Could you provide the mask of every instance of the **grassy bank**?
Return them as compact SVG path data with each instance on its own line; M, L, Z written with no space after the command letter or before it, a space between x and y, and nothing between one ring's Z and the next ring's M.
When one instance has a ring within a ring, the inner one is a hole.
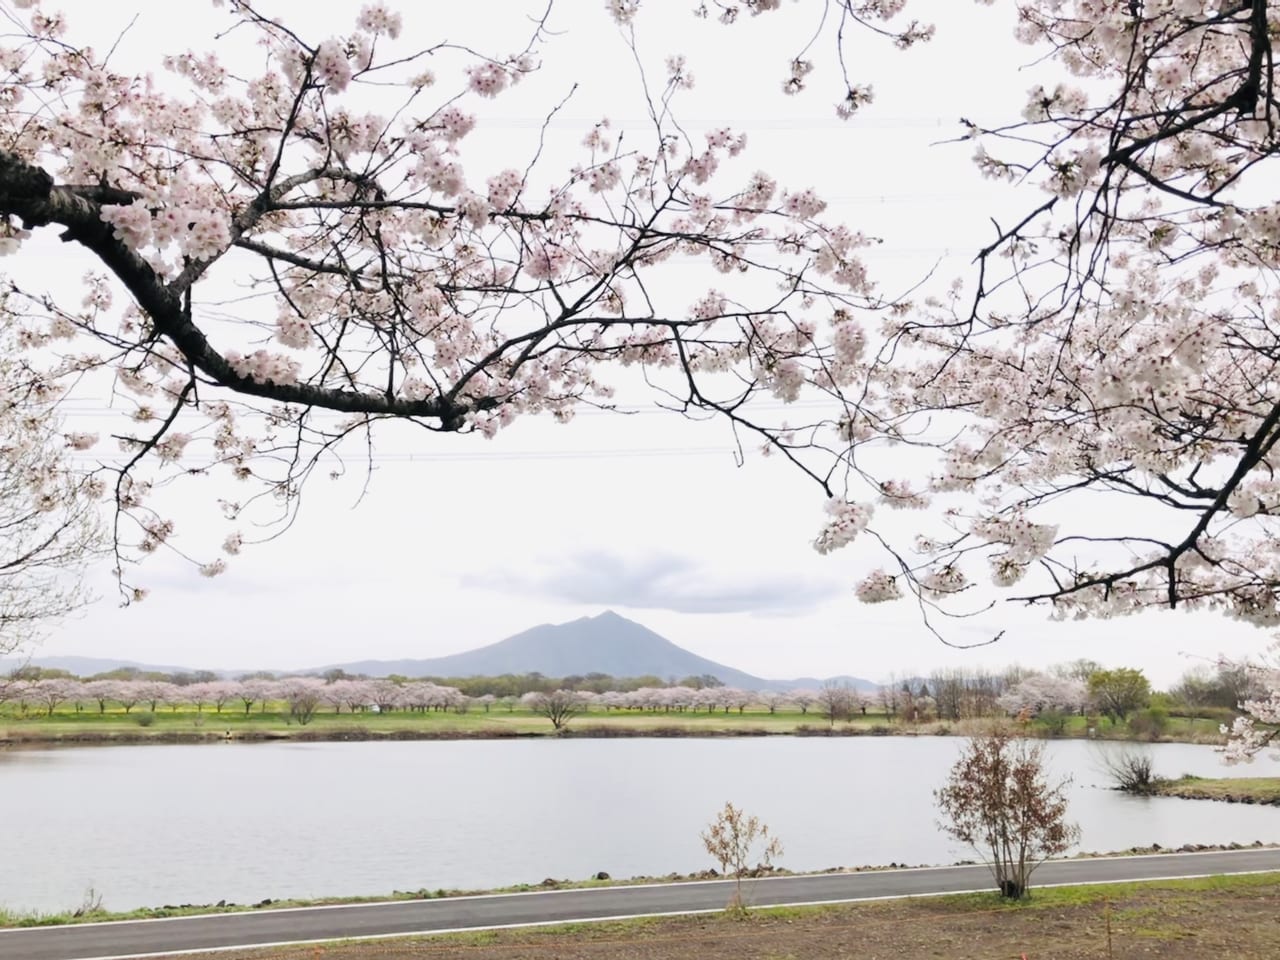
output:
M1027 956L1028 960L1155 956L1171 960L1230 957L1236 960L1268 960L1280 954L1280 925L1275 924L1275 905L1280 894L1280 874L1258 875L1035 890L1030 901L1008 905L992 895L968 895L759 911L740 921L724 915L659 918L541 928L500 930L426 938L406 938L218 953L227 960L430 960L464 956L471 960L510 960L514 958L573 960L826 960L833 957L892 958L945 957L957 960Z
M966 735L989 721L911 723L874 713L831 724L812 711L676 712L634 712L593 710L574 718L565 731L557 735L549 721L524 709L458 712L318 713L306 724L298 724L280 704L266 709L205 711L135 708L128 713L117 709L18 715L10 708L0 713L0 744L159 743L249 742L282 739L304 740L444 739L552 736L617 736L920 735ZM1177 719L1160 739L1218 744L1221 740L1215 721ZM1132 740L1133 734L1126 726L1097 723L1090 727L1085 717L1072 717L1061 732L1061 736ZM1027 728L1032 735L1059 735L1033 722Z
M1153 792L1159 795L1195 799L1203 799L1252 804L1280 804L1280 778L1204 778L1188 776L1178 779L1158 782Z

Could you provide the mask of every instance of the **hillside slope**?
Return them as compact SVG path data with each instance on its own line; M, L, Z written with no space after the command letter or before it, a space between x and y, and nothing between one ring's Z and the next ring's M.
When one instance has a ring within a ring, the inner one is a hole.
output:
M654 676L666 680L710 674L726 685L750 689L789 689L795 685L787 681L767 680L689 652L646 627L608 610L596 617L585 617L562 624L543 624L484 647L444 657L409 660L369 660L333 665L355 674L453 677L537 672L547 676L559 677L597 672L619 677ZM875 686L865 680L859 685Z

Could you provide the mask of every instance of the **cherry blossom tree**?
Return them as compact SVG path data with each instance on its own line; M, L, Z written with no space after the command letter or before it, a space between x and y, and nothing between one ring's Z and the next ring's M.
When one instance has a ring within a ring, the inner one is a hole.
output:
M117 681L102 679L89 681L84 684L84 696L96 702L99 707L100 714L105 713L106 704L115 698L116 686Z
M439 685L429 681L415 681L407 684L402 688L399 703L407 708L424 712L431 709L438 712L464 707L466 699L457 688Z
M276 681L260 677L241 679L237 684L237 691L235 696L243 704L245 716L248 716L254 704L259 702L262 711L265 711L267 703L275 697L277 689Z
M1022 119L985 124L962 120L961 135L974 141L979 169L1029 196L1022 214L996 228L966 283L911 310L877 357L895 361L871 382L885 387L886 406L860 402L850 452L886 436L937 448L940 466L923 491L892 475L867 476L904 506L958 498L946 536L928 536L858 588L864 599L887 600L906 589L950 601L983 579L1021 602L1049 604L1061 616L1127 613L1153 606L1209 607L1263 626L1280 620L1274 446L1280 438L1280 406L1275 398L1277 211L1270 183L1279 147L1272 44L1280 16L1266 1L1125 3L1067 0L1017 4L1016 34L1050 77L1030 90ZM849 21L876 17L903 47L928 38L928 27L891 20L905 4L840 2L822 6L839 14L825 28L843 72L838 111L845 115L869 102L864 88L850 81L844 42ZM1098 491L1133 500L1118 524L1095 520ZM813 65L804 50L787 69L786 92L802 91ZM870 530L870 505L840 505L846 531ZM945 440L932 440L927 417L946 424ZM775 11L773 3L750 5L753 14Z
M807 689L796 689L789 691L786 695L786 699L797 707L803 715L807 714L808 707L819 700L819 692Z
M644 693L644 687L628 693L623 693L619 691L606 691L601 698L601 703L607 711L625 709L632 706L637 702L637 698Z
M724 687L719 689L720 702L723 709L726 714L731 709L736 709L740 715L745 711L746 707L756 700L756 696L754 692L732 687Z
M325 683L319 677L289 677L280 682L278 694L286 703L290 718L302 725L308 724L323 701Z
M36 698L35 681L23 679L10 679L6 685L6 697L17 704L21 715L25 717L28 713L32 704L38 702Z
M660 706L664 709L673 709L680 713L690 709L696 712L699 701L700 690L684 684L656 691L657 698L654 709Z
M854 379L863 340L850 309L883 307L857 256L867 238L822 218L823 201L760 172L715 179L717 168L743 150L743 137L725 129L686 137L665 105L687 79L673 62L648 144L624 151L603 122L590 131L573 168L557 176L535 162L476 176L459 159L476 121L467 103L497 96L536 67L544 27L535 25L526 50L496 60L441 45L415 49L400 37L402 17L378 3L363 9L342 36L309 36L305 22L287 25L233 0L222 42L229 57L253 50L261 65L249 76L225 68L219 53L172 51L158 65L164 79L116 72L101 49L75 38L72 25L33 2L14 10L4 56L6 110L0 135L0 203L4 251L19 254L34 232L56 232L92 265L74 302L24 283L12 289L5 304L33 351L52 358L30 378L53 397L69 382L110 376L123 408L114 435L124 454L106 469L117 510L114 545L123 562L175 544L175 522L152 505L155 486L192 469L229 475L250 485L244 498L226 502L225 554L236 555L246 541L239 529L259 496L291 513L304 481L319 467L335 468L337 445L354 435L368 441L379 420L404 419L433 432L493 434L519 416L544 413L567 421L581 405L608 405L616 387L602 368L640 366L664 403L681 410L716 410L744 430L757 428L738 411L757 394L793 400L815 375L829 392ZM774 279L777 291L752 304L716 286L682 304L659 297L665 260L697 256L725 281L742 272ZM230 314L217 304L231 279L248 286L262 310ZM436 82L425 61L450 53L469 60L456 77ZM835 338L828 344L807 314L814 299ZM226 560L200 557L201 572L216 576ZM121 567L126 599L142 597Z
M437 703L436 687L433 683L422 681L416 681L405 684L401 689L398 704L412 711L420 711L425 712Z
M234 682L222 680L217 680L192 684L189 696L200 712L204 704L213 705L215 714L220 714L225 705L236 698L238 687Z
M364 710L374 702L374 696L369 681L362 680L343 679L334 682L333 687L340 688L344 703L352 714Z
M531 691L521 697L521 703L535 715L544 717L552 722L554 730L558 732L564 729L572 718L586 711L586 703L582 696L574 691L557 690L549 693Z
M758 694L757 699L768 711L772 715L776 713L779 706L786 704L786 699L782 694L775 691L765 691Z
M192 694L191 685L171 682L167 684L162 697L162 702L169 707L172 713L176 713L179 707L186 705L196 706L196 702Z
M111 691L110 699L119 704L127 715L143 698L143 690L140 682L120 680L116 681L106 681L114 685Z
M1069 714L1079 711L1089 701L1089 694L1084 682L1070 678L1041 674L1035 674L1026 678L1000 697L997 702L1001 710L1009 714L1025 713L1034 716L1047 711Z
M401 685L389 679L378 679L369 682L365 689L370 698L369 702L377 708L380 713L389 713L397 707L403 705L404 689Z
M98 483L74 470L68 452L89 442L85 434L60 434L51 397L32 381L22 356L20 336L0 309L0 655L12 653L38 637L41 627L81 605L88 597L78 581L81 570L102 546L95 502L101 495Z
M1233 664L1224 662L1219 668L1230 673L1245 672L1248 677L1248 683L1240 683L1251 693L1235 705L1243 714L1235 718L1231 724L1222 724L1220 728L1222 733L1228 737L1223 756L1228 763L1250 762L1257 754L1273 746L1280 733L1280 661L1276 658L1280 649L1280 641L1273 641L1266 656L1254 660Z
M134 682L134 689L139 699L148 704L150 712L154 713L159 703L167 701L172 694L173 684L160 680L145 680Z
M332 707L335 714L340 714L342 709L346 702L346 692L341 685L345 681L335 681L324 684L320 692L321 701L324 705Z
M880 292L859 253L872 239L827 217L823 198L770 172L737 170L747 144L731 129L687 134L674 113L693 66L673 55L666 80L649 84L652 131L624 147L604 121L586 133L578 162L559 172L537 154L492 171L466 153L478 102L500 96L536 68L549 33L539 20L522 50L503 56L408 43L400 14L374 3L337 37L267 16L245 0L231 0L218 51L169 52L156 64L164 79L117 72L107 54L37 2L17 5L4 43L0 140L0 244L20 262L35 232L57 233L91 269L76 292L16 277L4 305L19 334L29 389L53 401L75 385L110 380L118 398L117 455L100 475L117 507L114 536L125 599L140 597L126 563L179 541L153 491L193 470L235 477L246 493L226 502L225 555L236 555L259 508L290 515L309 476L338 468L344 440L372 445L383 420L405 421L432 432L492 435L521 416L544 414L568 421L581 406L608 406L633 367L658 401L680 413L716 413L744 440L787 459L813 481L829 513L813 544L824 554L863 540L883 558L855 587L865 603L910 598L927 611L971 613L1004 598L1070 616L1121 615L1160 605L1215 609L1260 625L1280 622L1277 453L1280 407L1274 395L1280 215L1266 187L1278 146L1271 41L1280 20L1265 0L1123 2L1027 0L1009 21L1047 81L1030 90L1022 117L957 122L983 174L1005 183L1022 212L996 227L970 275L902 301ZM826 49L840 68L831 95L842 118L872 107L872 89L847 56L855 31L909 48L930 39L925 0L830 0L808 48L779 55L781 96L811 93ZM663 284L673 257L703 260L712 283L678 303ZM732 30L743 14L781 16L789 4L712 0L698 9ZM644 3L609 2L623 53L645 35ZM927 507L930 513L904 541L884 514ZM1136 504L1113 523L1091 508L1100 493ZM882 454L889 444L930 458L927 470ZM227 562L200 550L189 555L211 577ZM447 79L425 68L450 56L463 61ZM234 278L245 289L231 311L222 292ZM252 72L224 66L253 49Z
M46 711L46 716L51 716L58 705L73 699L81 693L80 689L81 685L78 681L66 678L52 678L35 681L31 686L31 698L42 705Z

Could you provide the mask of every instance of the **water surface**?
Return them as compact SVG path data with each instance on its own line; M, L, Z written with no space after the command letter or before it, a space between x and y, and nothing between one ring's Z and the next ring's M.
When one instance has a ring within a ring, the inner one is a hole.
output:
M396 889L484 888L556 878L580 880L602 870L617 878L694 871L713 866L697 836L727 799L764 819L786 847L779 865L798 870L870 864L936 864L973 856L938 830L932 796L965 742L955 738L775 738L645 739L154 745L0 752L8 834L0 880L0 904L12 909L73 909L93 887L109 909L303 896L383 894ZM1082 850L1107 851L1152 844L1280 842L1280 808L1124 796L1108 789L1097 753L1116 745L1063 741L1048 744L1053 771L1073 775L1070 816L1082 826ZM1265 759L1247 769L1223 767L1212 748L1163 743L1153 747L1157 772L1169 776L1278 775L1280 764Z

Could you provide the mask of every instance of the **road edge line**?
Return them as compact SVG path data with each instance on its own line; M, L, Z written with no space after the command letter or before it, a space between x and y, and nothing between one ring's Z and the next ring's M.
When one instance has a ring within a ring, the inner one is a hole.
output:
M724 908L703 909L524 922L352 936L230 945L197 949L187 949L74 958L74 960L149 960L155 958L246 950L400 939L412 937L422 938L499 930L525 929L580 924L715 914L723 913ZM911 899L925 899L988 892L993 888L989 885L971 889L795 902L748 904L750 910L824 906ZM1105 886L1132 883L1148 883L1280 873L1275 869L1217 873L1193 874L1168 877L1129 878L1098 881L1075 881L1038 885L1042 889L1088 886Z

